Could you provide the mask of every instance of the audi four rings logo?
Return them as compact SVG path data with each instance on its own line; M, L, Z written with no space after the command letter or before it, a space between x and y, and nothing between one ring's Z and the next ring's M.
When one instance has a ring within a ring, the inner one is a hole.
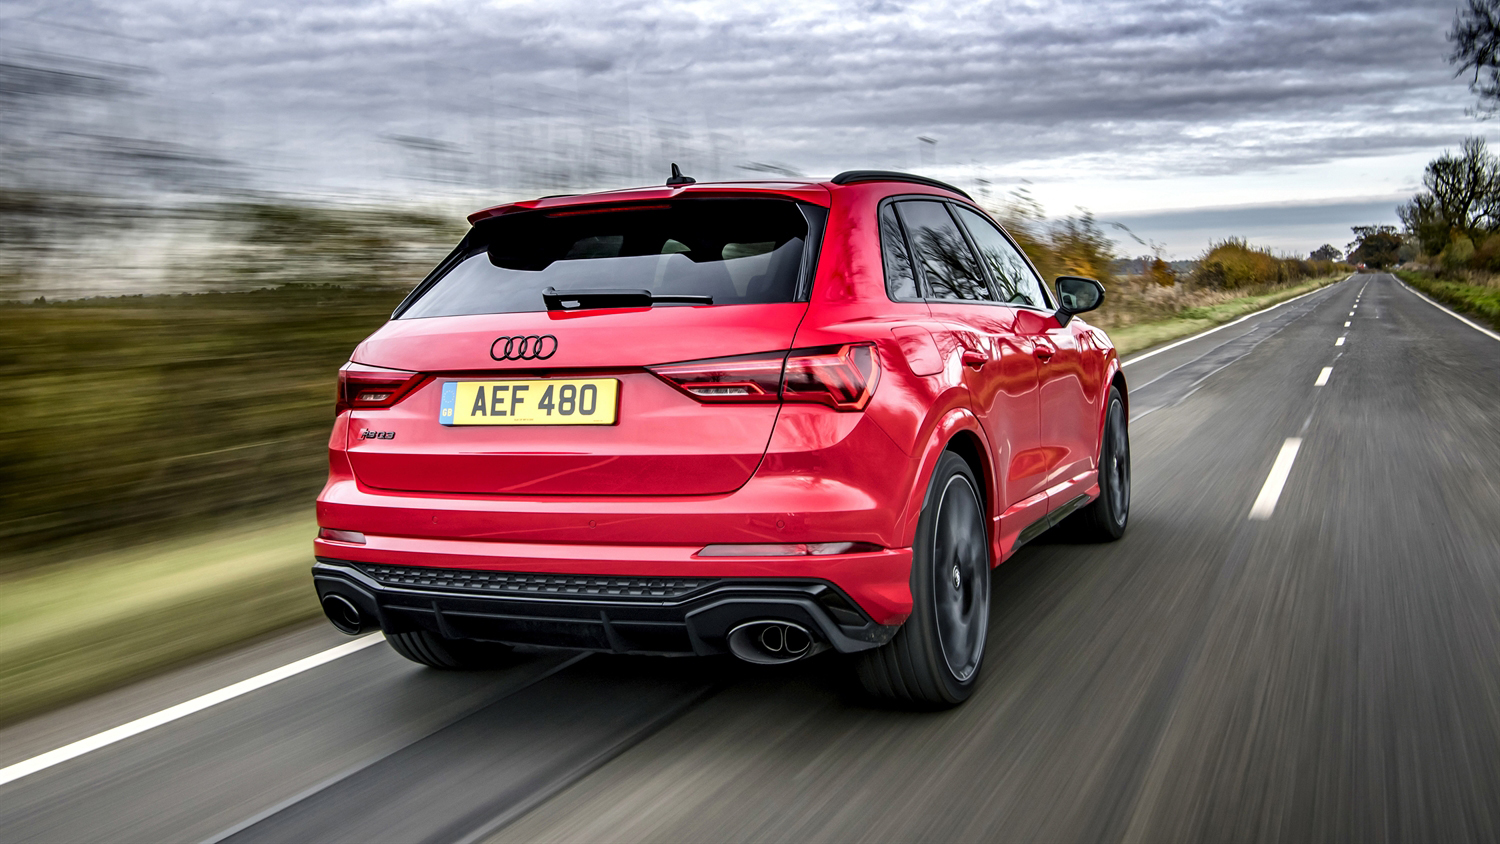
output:
M553 335L508 336L498 338L492 345L490 353L494 360L545 360L553 356L558 348L558 339Z

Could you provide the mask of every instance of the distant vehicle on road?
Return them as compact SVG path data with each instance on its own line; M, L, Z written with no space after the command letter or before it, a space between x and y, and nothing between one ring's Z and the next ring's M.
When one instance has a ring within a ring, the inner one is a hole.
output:
M730 653L752 663L786 663L829 650L848 655L869 692L902 705L949 707L969 697L984 658L992 567L1053 526L1093 539L1114 540L1125 532L1131 496L1126 386L1111 340L1076 315L1098 307L1105 291L1094 279L1060 277L1053 295L1013 239L960 190L928 178L880 171L848 171L830 180L695 184L674 169L667 186L516 202L476 212L464 239L341 368L328 482L318 499L315 582L329 620L350 635L380 628L399 654L437 669L493 666L514 644L668 656Z

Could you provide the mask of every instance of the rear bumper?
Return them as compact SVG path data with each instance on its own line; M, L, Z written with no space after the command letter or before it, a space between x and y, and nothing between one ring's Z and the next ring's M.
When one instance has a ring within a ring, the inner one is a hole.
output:
M861 612L880 625L899 625L911 612L910 576L912 553L909 548L826 556L700 557L697 553L702 546L585 544L581 543L489 541L390 536L370 533L363 545L317 539L314 543L314 556L357 564L423 567L436 571L456 569L485 572L542 573L573 576L775 581L816 580L831 584L851 599Z
M658 577L510 573L491 570L447 569L362 563L319 556L312 572L320 599L334 593L349 600L388 633L422 629L451 638L638 654L703 655L727 653L727 633L746 621L770 619L798 622L839 652L853 652L885 644L899 627L876 622L834 584L814 578Z

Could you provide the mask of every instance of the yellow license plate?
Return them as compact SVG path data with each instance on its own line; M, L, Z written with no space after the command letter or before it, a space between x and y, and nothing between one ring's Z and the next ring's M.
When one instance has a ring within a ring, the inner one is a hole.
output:
M616 423L618 403L618 379L542 379L491 381L450 381L443 385L440 423L449 426L496 425L610 425Z

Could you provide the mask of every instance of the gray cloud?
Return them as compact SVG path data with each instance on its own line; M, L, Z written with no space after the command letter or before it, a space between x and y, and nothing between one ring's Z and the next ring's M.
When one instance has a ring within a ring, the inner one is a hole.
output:
M926 3L864 0L811 13L806 5L555 2L491 7L450 3L137 0L107 4L64 0L16 4L8 42L138 64L157 71L151 87L160 102L179 103L177 128L195 131L278 187L318 184L388 187L425 166L427 176L504 181L527 167L558 170L551 183L634 179L663 170L667 156L679 156L708 176L731 176L746 161L776 161L812 174L859 166L917 166L917 134L940 137L938 164L977 164L1000 172L1019 163L1094 161L1090 166L1133 178L1214 174L1431 149L1475 130L1463 113L1469 95L1442 61L1453 2L1278 0L1195 2ZM462 162L424 162L383 139L394 136L431 137L462 150Z

